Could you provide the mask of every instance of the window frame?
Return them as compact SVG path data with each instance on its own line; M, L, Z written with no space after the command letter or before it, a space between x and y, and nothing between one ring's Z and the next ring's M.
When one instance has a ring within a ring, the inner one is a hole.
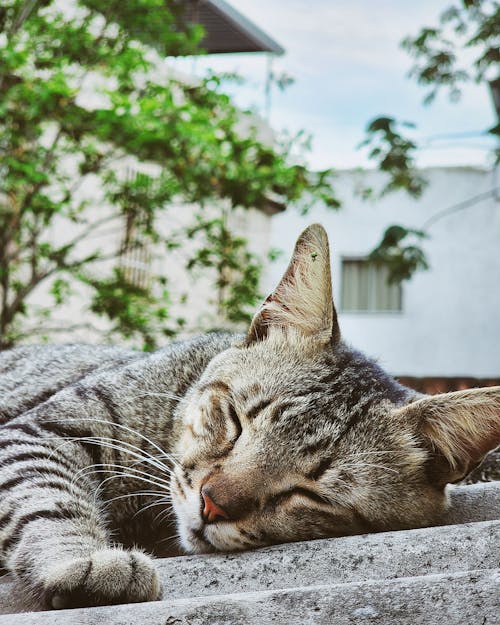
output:
M346 261L367 263L376 266L376 264L369 260L368 256L358 255L340 255L340 279L339 300L340 304L339 309L339 314L360 315L374 315L378 316L383 315L402 315L404 312L404 292L402 280L398 285L399 287L399 309L346 309L343 302L344 296L343 292L344 288L344 262Z

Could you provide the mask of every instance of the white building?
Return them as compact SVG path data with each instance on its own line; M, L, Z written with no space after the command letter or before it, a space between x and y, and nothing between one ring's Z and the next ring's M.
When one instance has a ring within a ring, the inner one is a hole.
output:
M272 264L266 277L266 289L271 290L284 270L298 233L311 222L321 222L329 233L331 247L334 294L341 330L345 339L359 349L376 358L389 371L398 376L416 376L500 378L500 188L494 172L476 168L442 167L422 171L430 184L417 201L402 193L391 194L372 202L363 201L356 192L363 185L381 189L385 176L379 172L340 171L335 178L335 185L343 207L337 212L316 205L306 217L291 208L272 219L271 245L286 251L279 261ZM450 207L456 208L435 221L429 228L429 238L422 243L430 264L430 270L418 272L410 281L403 282L400 295L397 287L388 288L385 279L373 269L371 273L359 263L379 242L386 227L394 223L421 229L427 220ZM470 206L459 209L460 205L469 200Z

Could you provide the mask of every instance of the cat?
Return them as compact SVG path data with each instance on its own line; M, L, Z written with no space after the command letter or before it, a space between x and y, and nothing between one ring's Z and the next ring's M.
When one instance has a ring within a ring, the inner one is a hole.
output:
M243 550L276 543L438 524L447 503L445 484L461 479L500 443L500 386L425 397L399 384L377 365L342 341L332 297L328 240L323 227L313 224L299 236L290 264L278 286L258 310L246 335L212 334L174 343L149 355L117 347L80 345L22 346L0 355L0 564L45 607L59 608L157 600L162 594L152 555L172 554L174 541L184 553Z

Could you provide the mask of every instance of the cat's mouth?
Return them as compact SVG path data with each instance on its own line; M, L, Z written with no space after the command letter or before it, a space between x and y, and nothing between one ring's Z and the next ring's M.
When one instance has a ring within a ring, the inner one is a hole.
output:
M197 529L189 529L189 536L191 541L196 547L200 546L202 548L196 548L196 551L212 552L217 550L212 543L208 540L205 534L205 525Z
M226 552L238 551L249 547L238 540L236 527L229 527L227 523L220 526L216 524L202 524L198 527L194 527L189 525L186 526L185 536L186 542L189 545L188 550L194 553L201 553Z
M248 547L241 538L240 533L236 524L224 519L222 523L214 519L207 521L211 515L204 514L205 504L201 495L201 490L193 484L187 482L181 475L174 473L172 483L172 504L177 520L181 544L187 552L196 553L209 553L219 551L237 551Z
M232 542L229 538L225 539L224 535L221 535L222 528L218 528L215 524L203 524L198 527L188 527L188 537L194 551L200 553L200 552L233 551L238 549L238 547L231 544Z

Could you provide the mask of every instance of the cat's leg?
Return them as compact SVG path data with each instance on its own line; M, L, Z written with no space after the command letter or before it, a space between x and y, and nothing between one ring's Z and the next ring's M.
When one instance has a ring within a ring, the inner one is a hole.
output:
M41 426L22 418L0 428L0 561L28 591L48 607L59 608L156 600L160 594L160 587L153 561L139 550L127 551L113 545L107 525L106 514L97 496L98 482L84 469L94 462L89 453L79 442L50 438Z

